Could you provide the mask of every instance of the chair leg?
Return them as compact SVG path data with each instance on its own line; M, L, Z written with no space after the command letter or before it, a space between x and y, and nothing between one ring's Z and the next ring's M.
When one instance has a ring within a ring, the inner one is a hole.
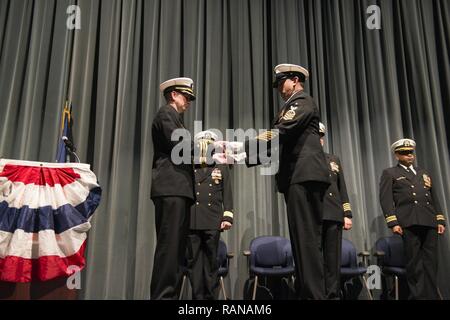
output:
M395 275L394 277L395 285L394 283L395 287L395 299L398 300L399 300L399 281L398 276Z
M252 298L252 300L255 300L256 296L256 292L258 281L258 277L259 276L255 275L255 279L253 291Z
M340 300L346 300L345 289L346 289L345 285L345 281L342 281L341 279L340 284L340 291L339 289L340 296Z
M187 276L186 278L186 275L183 275L181 289L180 288L179 300L182 300L183 292L184 292L184 288Z
M223 277L221 275L220 279L220 283L222 291L224 298L224 300L228 300L225 289Z
M437 290L440 300L444 300L439 288L438 286L437 289Z
M364 275L359 277L361 278L360 279L362 283L368 294L370 300L373 300L373 298L372 294L367 285L366 279Z

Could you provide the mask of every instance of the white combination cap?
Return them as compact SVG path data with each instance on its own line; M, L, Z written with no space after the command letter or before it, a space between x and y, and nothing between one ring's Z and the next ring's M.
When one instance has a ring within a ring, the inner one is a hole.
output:
M160 91L164 94L171 91L176 91L187 94L190 98L190 100L195 100L194 87L194 83L192 79L183 77L181 78L175 78L165 81L164 82L160 84Z

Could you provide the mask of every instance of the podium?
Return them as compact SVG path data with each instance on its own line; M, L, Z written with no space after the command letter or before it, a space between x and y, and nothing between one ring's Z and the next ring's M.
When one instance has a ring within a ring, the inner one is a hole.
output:
M66 284L69 277L73 277L85 267L85 251L87 239L87 233L91 227L90 221L101 200L101 189L94 174L88 164L74 163L53 163L0 159L0 299L77 299L77 290L68 288Z

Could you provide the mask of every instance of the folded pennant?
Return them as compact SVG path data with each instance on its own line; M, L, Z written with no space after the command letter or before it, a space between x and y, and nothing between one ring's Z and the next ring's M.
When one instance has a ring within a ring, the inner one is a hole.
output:
M86 246L87 232L91 226L90 221L94 212L100 203L101 195L101 190L95 175L87 164L67 163L44 163L1 159L0 164L0 281L19 282L44 281L63 276L70 276L73 272L83 269L85 265L84 251Z

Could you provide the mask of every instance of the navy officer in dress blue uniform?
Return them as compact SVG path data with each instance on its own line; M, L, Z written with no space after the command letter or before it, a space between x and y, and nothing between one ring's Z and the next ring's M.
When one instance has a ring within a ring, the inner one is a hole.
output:
M193 142L190 138L179 141L172 141L172 133L178 129L185 129L183 122L182 113L189 108L191 101L195 99L192 78L176 78L165 81L159 87L166 100L167 104L161 107L154 118L152 125L152 137L154 149L154 155L152 169L151 197L155 206L155 219L157 242L156 246L151 284L151 299L177 299L182 277L182 271L180 267L183 263L186 250L186 245L189 227L190 208L194 201L194 189L193 184L194 176L192 160L188 163L175 164L171 156L172 150L179 142L188 144L187 148L193 153Z
M319 129L320 113L314 101L304 90L304 84L309 76L308 70L300 66L292 64L281 64L274 67L275 78L273 85L278 91L285 103L272 123L272 130L264 132L256 137L256 149L254 139L247 140L244 144L234 142L230 143L224 142L225 148L231 146L233 152L237 152L244 148L246 155L246 164L250 166L267 163L268 149L272 150L273 139L279 139L280 153L279 170L275 176L277 183L278 191L284 194L286 204L290 238L295 262L296 280L296 292L299 299L326 299L325 287L324 264L322 247L323 215L323 201L325 192L330 184L328 165L320 142ZM224 162L228 161L227 152L221 154Z
M217 135L211 131L202 131L195 136L194 140L199 151L199 159L194 167L196 203L191 207L190 232L188 238L188 248L187 252L189 276L192 286L192 299L197 300L212 300L217 298L219 284L218 273L219 267L217 259L218 246L221 232L230 229L233 223L233 207L232 184L229 167L225 164L216 164L212 157L214 147L212 142L217 141Z
M323 216L323 244L325 283L327 299L340 299L340 274L341 260L342 238L342 230L350 230L352 226L352 212L347 191L342 165L338 156L331 154L325 153L328 166L331 184L325 194ZM323 123L319 123L320 140L323 147L324 144L324 137L326 133L326 129Z
M299 299L326 299L322 244L323 220L323 201L325 192L330 183L328 167L323 149L320 143L319 128L320 113L314 101L304 90L304 84L309 76L309 71L300 66L291 64L282 64L274 67L275 77L273 87L277 89L285 103L273 123L273 128L278 130L281 150L280 159L280 169L276 176L278 190L284 194L286 203L290 237L296 269L296 291ZM275 137L270 134L257 137L263 141L266 137L269 141Z
M438 246L438 236L445 232L445 219L436 196L432 178L427 170L414 166L416 144L414 140L408 139L401 139L392 144L391 148L399 163L394 167L385 169L382 174L380 184L380 202L388 226L393 232L402 236L404 245L406 261L406 278L410 293L410 299L439 299L437 284Z

